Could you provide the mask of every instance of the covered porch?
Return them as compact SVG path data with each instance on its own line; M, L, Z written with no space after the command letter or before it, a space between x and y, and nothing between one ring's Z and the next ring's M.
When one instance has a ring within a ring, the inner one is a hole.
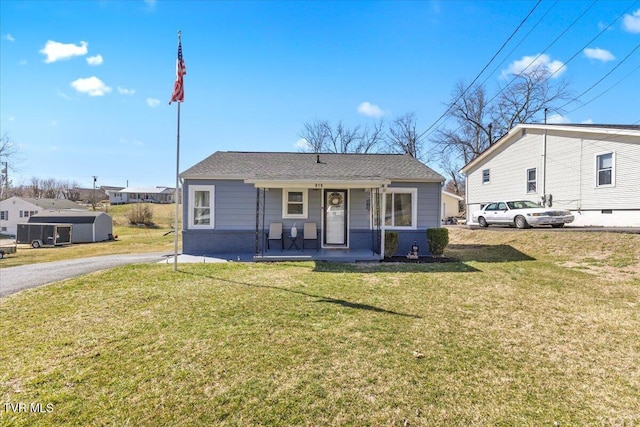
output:
M389 180L372 179L351 181L340 180L287 182L267 180L244 180L248 184L253 184L256 190L255 235L253 260L258 261L307 260L348 262L367 261L380 261L384 248L384 226L382 222L381 199Z

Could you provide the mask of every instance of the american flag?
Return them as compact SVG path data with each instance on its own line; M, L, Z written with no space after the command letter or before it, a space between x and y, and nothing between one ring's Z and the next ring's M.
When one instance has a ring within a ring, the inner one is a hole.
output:
M187 74L186 71L186 67L184 62L182 52L181 41L180 39L178 47L178 52L176 68L176 81L175 81L173 93L169 102L170 105L173 102L184 102L184 95L183 76Z

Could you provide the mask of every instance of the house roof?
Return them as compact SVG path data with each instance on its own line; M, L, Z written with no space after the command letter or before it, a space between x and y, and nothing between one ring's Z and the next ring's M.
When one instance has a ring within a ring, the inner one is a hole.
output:
M483 163L486 158L502 147L516 141L518 136L523 129L528 129L549 130L579 133L588 133L604 135L601 139L606 139L613 135L618 136L631 136L640 137L640 125L608 124L518 124L496 142L490 146L478 156L465 165L460 171L465 174L478 165Z
M441 182L445 179L439 174L409 155L391 154L363 154L307 153L267 152L226 152L218 151L185 171L180 176L184 179L243 179L248 182L267 181L347 181L352 182L363 181L402 181Z
M37 214L30 217L28 222L33 223L60 223L71 224L94 223L99 216L105 215L110 216L104 212L94 211L63 211L53 211Z
M173 191L173 189L166 187L129 187L123 188L116 192L123 193L132 193L153 194L160 194L169 193Z
M43 209L65 209L84 210L86 209L75 202L65 199L34 198L20 197L16 197L19 199L37 206Z

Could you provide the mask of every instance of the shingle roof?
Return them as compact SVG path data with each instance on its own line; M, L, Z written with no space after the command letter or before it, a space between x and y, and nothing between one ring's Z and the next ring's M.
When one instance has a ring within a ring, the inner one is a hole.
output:
M21 199L25 201L35 205L43 209L71 209L84 210L86 209L74 202L66 199L56 199L42 198L38 199L34 198L21 197Z
M182 178L251 179L260 180L308 180L317 179L355 181L376 179L426 181L445 181L442 176L411 156L395 154L359 154L260 152L222 152L218 151L180 174Z

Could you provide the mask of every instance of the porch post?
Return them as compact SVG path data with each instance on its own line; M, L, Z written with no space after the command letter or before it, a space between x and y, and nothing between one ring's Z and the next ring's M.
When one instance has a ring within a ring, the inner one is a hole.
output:
M254 256L258 254L259 242L259 228L260 196L260 189L256 187L256 212L255 233L254 252Z

